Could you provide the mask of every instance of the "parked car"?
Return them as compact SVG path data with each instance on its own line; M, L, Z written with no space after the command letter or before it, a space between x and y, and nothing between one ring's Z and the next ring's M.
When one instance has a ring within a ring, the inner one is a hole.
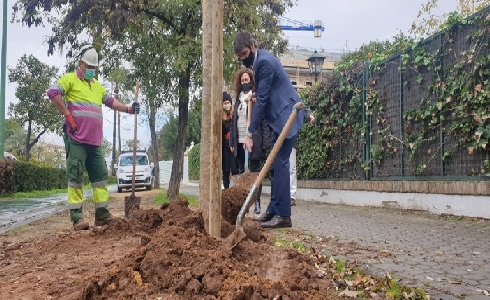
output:
M154 164L149 162L149 160L145 150L137 150L136 154L135 179L135 188L145 188L151 191L154 180ZM114 166L117 170L116 176L117 180L118 192L121 193L123 189L129 189L132 187L133 161L133 151L123 151L119 157L118 164Z
M4 152L4 158L7 159L13 160L17 160L17 158L12 154L8 152Z

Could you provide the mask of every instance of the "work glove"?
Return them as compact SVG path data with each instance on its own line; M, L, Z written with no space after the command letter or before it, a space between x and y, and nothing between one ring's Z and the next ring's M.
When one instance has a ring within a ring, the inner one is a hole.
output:
M65 119L66 125L67 123L70 128L70 131L72 134L78 130L78 127L72 115L71 114L67 114L66 116L65 114Z
M140 110L140 104L138 102L134 102L133 104L132 102L132 105L127 107L127 112L130 114L139 114Z

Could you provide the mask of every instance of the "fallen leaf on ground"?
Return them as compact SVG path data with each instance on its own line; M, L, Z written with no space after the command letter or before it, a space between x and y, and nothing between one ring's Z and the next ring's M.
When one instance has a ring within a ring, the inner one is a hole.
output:
M339 297L344 296L348 297L355 298L357 297L358 293L357 291L351 291L346 288L346 289L339 294Z

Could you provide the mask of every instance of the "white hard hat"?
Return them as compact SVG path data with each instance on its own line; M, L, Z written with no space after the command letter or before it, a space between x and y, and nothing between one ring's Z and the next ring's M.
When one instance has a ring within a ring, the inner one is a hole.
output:
M86 63L90 66L98 66L98 54L96 50L90 45L86 45L81 48L80 55L80 60Z

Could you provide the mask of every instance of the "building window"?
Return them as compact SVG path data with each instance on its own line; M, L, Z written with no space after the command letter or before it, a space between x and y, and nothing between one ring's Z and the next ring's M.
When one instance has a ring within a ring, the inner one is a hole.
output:
M291 83L293 86L298 84L297 83L296 81L295 81L291 81Z
M312 82L308 81L306 82L306 86L312 86Z

